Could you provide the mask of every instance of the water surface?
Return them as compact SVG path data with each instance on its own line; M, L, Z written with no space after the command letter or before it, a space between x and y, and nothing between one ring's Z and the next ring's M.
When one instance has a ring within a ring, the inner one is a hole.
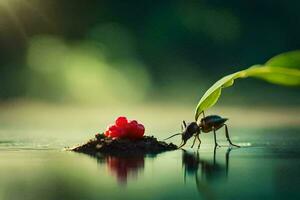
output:
M223 147L214 150L213 146L212 135L204 135L203 143L199 151L189 148L190 144L184 150L178 150L155 155L123 157L98 155L97 157L71 152L63 151L63 147L79 142L79 138L60 138L56 140L50 137L23 137L1 132L0 147L0 199L26 200L91 199L221 199L300 199L298 189L300 182L300 145L299 128L248 128L234 129L232 140L245 147L239 149ZM218 135L222 144L226 144L221 131ZM175 138L171 141L179 143L179 138Z

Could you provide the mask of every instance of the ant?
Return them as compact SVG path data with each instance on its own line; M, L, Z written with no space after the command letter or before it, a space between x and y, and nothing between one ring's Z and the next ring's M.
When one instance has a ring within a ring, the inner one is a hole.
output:
M194 146L196 139L199 141L198 149L199 149L201 142L199 135L202 133L200 132L208 133L212 131L213 131L214 135L214 139L215 147L219 147L221 146L217 143L216 132L216 131L222 127L225 127L225 135L227 139L227 140L231 146L240 147L240 146L233 144L229 136L228 128L226 124L224 123L228 120L227 118L223 118L217 115L213 115L205 116L204 112L202 112L203 116L198 125L197 121L186 124L187 123L183 120L181 127L182 132L180 133L175 134L165 139L166 140L171 138L177 135L181 135L182 137L182 141L179 147L177 148L179 148L183 147L190 138L194 136L193 145L192 143L191 149Z

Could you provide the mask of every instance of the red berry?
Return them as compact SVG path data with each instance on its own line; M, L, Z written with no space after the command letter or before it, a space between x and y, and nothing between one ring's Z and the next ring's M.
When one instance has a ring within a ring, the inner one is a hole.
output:
M114 138L118 137L119 133L116 131L109 131L109 136L113 138Z
M110 125L108 129L109 133L108 132L109 137L115 138L122 137L123 137L125 132L123 128L118 127L115 125L111 125L111 127Z
M119 117L118 117L115 122L115 125L110 125L106 131L104 133L105 136L113 138L124 138L135 139L142 138L145 132L145 129L143 125L138 123L136 120L132 120L128 121L126 117L121 117L123 116Z
M107 128L110 132L111 131L117 130L117 126L115 125L111 125Z
M136 137L139 138L143 137L145 130L144 126L142 124L138 124L136 133Z
M104 133L105 136L108 137L109 137L109 130L106 130Z
M128 123L128 121L126 117L120 116L122 117L118 117L115 122L115 125L119 127L125 127Z
M137 126L138 125L137 121L133 120L132 121L128 121L130 122L126 125L125 131L126 129L126 137L129 138L135 138Z
M128 127L128 131L131 132L135 132L137 128L138 124L139 123L135 120L131 120L128 124L129 126Z
M124 138L128 135L126 135L127 133L125 129L123 128L119 128L118 133L118 137L120 138Z

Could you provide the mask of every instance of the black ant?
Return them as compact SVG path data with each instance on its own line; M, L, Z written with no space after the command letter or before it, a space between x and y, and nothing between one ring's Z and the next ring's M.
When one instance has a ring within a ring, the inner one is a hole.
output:
M221 146L217 144L216 132L217 130L224 126L225 128L225 135L227 139L227 140L231 146L240 147L240 146L233 144L230 139L227 125L224 123L228 120L227 118L223 118L217 115L210 115L205 117L204 112L202 112L203 116L204 117L200 120L199 124L196 122L192 122L187 124L184 120L181 126L182 132L180 133L175 134L165 139L166 140L171 138L177 135L181 135L182 137L182 141L178 148L179 148L183 147L190 138L194 136L193 145L192 143L191 149L194 146L196 139L199 141L198 149L199 149L201 142L199 135L202 133L200 132L208 133L212 131L213 131L214 135L214 139L215 145L216 147Z

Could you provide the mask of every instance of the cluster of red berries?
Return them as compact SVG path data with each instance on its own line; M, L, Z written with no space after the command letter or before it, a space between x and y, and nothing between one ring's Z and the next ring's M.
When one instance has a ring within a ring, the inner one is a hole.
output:
M107 130L104 133L106 137L117 138L124 138L135 139L142 138L144 134L145 130L144 126L143 125L138 123L136 120L132 120L128 121L126 117L125 117L122 116L117 118L114 125L109 126Z

